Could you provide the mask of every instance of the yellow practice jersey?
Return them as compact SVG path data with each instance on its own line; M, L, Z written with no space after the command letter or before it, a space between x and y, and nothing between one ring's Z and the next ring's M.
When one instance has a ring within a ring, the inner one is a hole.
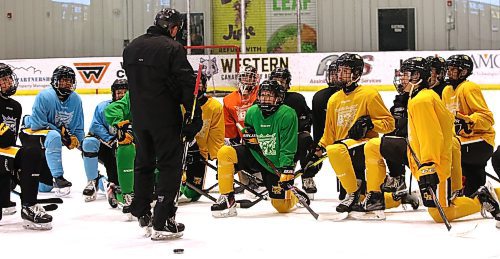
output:
M449 85L444 88L442 95L442 99L447 109L454 115L458 113L470 117L474 124L472 136L466 137L459 136L462 143L479 139L482 139L492 146L494 146L495 132L493 127L494 123L493 115L486 103L478 85L469 81L465 81L458 85L456 89L453 89L453 86Z
M375 127L366 134L366 138L378 137L378 133L389 133L395 129L395 122L393 117L384 104L382 99L377 90L369 86L358 86L354 91L349 94L345 94L344 91L339 91L330 97L327 105L327 109L324 133L320 141L320 145L324 147L331 145L336 141L344 139L348 137L348 132L357 119L365 115L369 115Z
M409 100L408 105L408 137L409 143L418 160L422 164L431 162L435 164L441 181L450 176L451 172L452 140L454 133L453 129L454 125L454 117L446 108L436 92L430 89L422 89L417 95ZM410 166L413 172L417 172L418 168L412 154L409 152L408 157L410 162Z
M205 159L209 159L208 155L210 155L210 159L214 159L217 158L217 153L220 148L224 145L224 136L225 128L223 110L222 104L217 100L209 96L207 102L201 106L202 113L203 127L198 133L195 138L197 143L199 147L200 153Z

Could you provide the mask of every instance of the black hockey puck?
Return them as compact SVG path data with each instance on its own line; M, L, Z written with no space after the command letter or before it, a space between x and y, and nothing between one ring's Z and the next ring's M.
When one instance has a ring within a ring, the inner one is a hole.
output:
M183 254L184 253L184 249L180 248L176 249L175 249L172 251L176 254Z

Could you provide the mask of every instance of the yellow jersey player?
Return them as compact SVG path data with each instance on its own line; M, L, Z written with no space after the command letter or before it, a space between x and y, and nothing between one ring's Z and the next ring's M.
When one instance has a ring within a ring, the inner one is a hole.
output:
M378 133L388 133L394 130L394 119L384 104L382 99L377 90L368 86L357 85L363 73L364 64L363 59L357 54L345 53L337 59L338 77L342 90L331 96L328 102L324 133L320 140L318 149L326 149L329 160L347 195L336 208L338 213L350 212L354 204L358 202L361 188L359 179L364 179L365 162L363 149L366 142L371 138L378 137ZM323 150L317 150L318 156Z
M478 85L466 79L472 74L474 64L471 58L466 55L460 54L451 56L446 60L447 68L448 86L443 90L442 99L445 104L447 109L455 116L455 131L459 138L461 143L462 159L462 173L465 179L464 186L464 194L469 197L481 186L485 184L486 180L486 174L485 167L493 152L495 133L493 127L494 121L492 112L489 109Z
M417 57L404 60L401 69L402 74L401 80L406 92L409 92L410 98L408 105L408 159L412 173L418 181L423 200L424 206L429 207L429 213L436 222L443 222L432 197L431 188L436 195L446 217L451 221L480 211L482 202L485 207L489 208L493 215L500 219L500 212L495 192L485 186L480 187L475 194L478 198L457 197L451 201L451 170L453 131L453 115L448 111L435 92L428 88L428 80L430 76L429 65L424 58Z
M197 98L202 111L202 116L203 124L202 128L195 137L195 142L189 147L186 159L186 171L183 177L183 183L180 190L182 195L177 202L182 203L196 201L201 197L201 194L190 188L186 185L186 181L202 191L204 183L206 170L206 161L216 159L218 150L224 145L224 120L222 104L216 99L206 95L207 85L207 78L202 72L201 77L201 82Z

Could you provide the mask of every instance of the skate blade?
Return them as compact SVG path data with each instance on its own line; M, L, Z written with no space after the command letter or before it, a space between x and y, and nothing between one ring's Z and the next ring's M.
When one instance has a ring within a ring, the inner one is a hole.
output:
M340 221L344 220L348 218L350 214L349 212L343 212L341 213L335 212L331 213L329 213L321 214L319 218L320 220L333 221Z
M216 218L225 218L230 217L237 216L237 212L235 208L234 209L230 209L221 211L212 211L212 216Z
M316 193L306 193L309 198L311 201L314 200L314 194Z
M153 233L153 228L150 226L146 226L148 227L142 227L144 230L144 236L147 238L151 237Z
M97 196L98 195L86 196L84 194L84 201L87 202L91 202L96 200Z
M500 229L500 221L497 221L496 224L496 228L499 229Z
M69 195L71 191L70 187L67 187L63 188L54 188L56 198L57 197L64 197Z
M352 218L356 219L357 220L364 220L379 221L387 219L383 210L376 210L378 211L364 212L352 212L351 214Z
M151 236L151 240L155 241L170 240L177 239L183 236L183 232L173 233L165 231L154 231L154 232Z
M17 212L16 207L10 207L6 208L3 208L1 213L3 213L1 214L5 216L9 215L13 215Z
M134 216L130 213L125 213L126 219L126 221L130 222L134 220Z
M23 228L31 230L51 230L52 228L52 227L51 223L35 223L28 220L23 220Z

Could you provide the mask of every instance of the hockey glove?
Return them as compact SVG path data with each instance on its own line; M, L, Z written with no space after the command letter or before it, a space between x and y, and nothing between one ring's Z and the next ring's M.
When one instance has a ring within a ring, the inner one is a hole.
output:
M455 118L455 130L456 134L460 136L467 137L471 136L473 132L473 129L472 131L474 125L472 120L468 116L457 113L456 117Z
M185 114L185 118L183 122L182 133L182 137L183 137L185 141L192 141L195 137L197 133L201 130L203 125L203 121L201 117L199 116L194 116L191 122L189 115L192 112L188 111Z
M312 177L321 169L322 163L319 164L315 166L310 166L313 164L318 161L326 150L322 146L318 145L309 150L306 156L306 166L304 167L305 171L303 173L303 177Z
M358 140L364 138L369 130L373 129L374 126L369 116L365 115L357 119L357 120L353 125L349 131L349 138L356 140Z
M420 176L418 180L419 185L424 206L429 207L436 207L429 190L431 187L435 194L439 183L439 177L438 177L434 163L426 163L422 165L418 169Z
M260 148L259 143L256 132L255 131L252 127L246 127L242 130L243 136L243 142L247 147L255 149L259 149Z
M132 143L134 139L133 135L132 126L128 120L127 120L119 122L116 126L117 130L117 136L118 144L121 145L127 145Z
M79 141L77 137L71 134L69 130L68 130L63 126L61 126L61 140L62 142L69 150L79 147Z
M279 169L280 173L281 173L279 181L280 187L284 189L284 190L288 190L293 186L294 178L295 175L294 174L293 167L289 166L291 167L287 167L281 168Z

